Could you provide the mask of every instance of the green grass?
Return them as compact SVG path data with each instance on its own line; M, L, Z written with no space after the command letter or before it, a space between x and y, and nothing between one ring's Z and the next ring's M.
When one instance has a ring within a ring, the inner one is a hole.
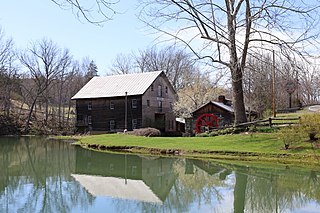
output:
M320 149L312 149L312 145L306 142L302 142L287 150L283 150L284 144L275 133L264 134L258 133L253 134L247 134L225 135L213 137L144 137L120 134L95 135L78 137L78 144L86 148L91 147L94 145L98 148L102 146L107 149L111 147L117 147L117 150L121 150L121 147L126 148L127 151L147 154L151 149L166 150L177 150L185 156L235 160L239 159L244 160L253 160L278 162L287 163L308 163L317 164L320 157Z
M261 151L262 147L265 150L262 152L271 152L275 149L280 149L283 145L274 135L268 134L239 135L226 135L214 137L142 137L129 135L119 134L108 134L104 135L98 135L79 137L80 143L91 144L96 144L108 146L135 146L147 148L170 149L179 149L189 151L197 150L222 151L241 151L245 152L256 151Z

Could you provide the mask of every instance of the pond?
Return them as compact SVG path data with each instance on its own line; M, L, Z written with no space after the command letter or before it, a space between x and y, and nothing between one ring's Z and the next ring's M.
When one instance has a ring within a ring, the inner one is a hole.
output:
M88 150L72 145L68 142L46 139L39 137L0 137L0 212L5 213L10 212L73 212L77 213L83 212L225 212L319 212L320 206L320 170L314 170L298 168L283 165L271 166L248 166L243 162L244 166L205 160L177 158L154 156L144 156L124 154L110 154Z

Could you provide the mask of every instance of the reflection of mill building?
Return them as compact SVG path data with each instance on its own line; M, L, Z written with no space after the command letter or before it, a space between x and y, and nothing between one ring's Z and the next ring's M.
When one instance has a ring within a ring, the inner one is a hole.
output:
M165 158L150 159L133 155L109 154L89 151L81 149L77 149L77 153L76 170L72 176L92 194L95 195L101 195L133 200L139 200L149 202L162 203L168 195L176 177L172 171L173 162L167 162L170 161L174 161L173 159Z

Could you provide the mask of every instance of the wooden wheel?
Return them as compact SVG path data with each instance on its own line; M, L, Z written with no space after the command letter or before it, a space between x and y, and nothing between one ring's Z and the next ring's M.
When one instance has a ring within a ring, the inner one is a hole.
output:
M205 132L208 128L208 130L212 127L218 128L218 117L213 114L203 114L197 119L196 124L196 133L200 133Z

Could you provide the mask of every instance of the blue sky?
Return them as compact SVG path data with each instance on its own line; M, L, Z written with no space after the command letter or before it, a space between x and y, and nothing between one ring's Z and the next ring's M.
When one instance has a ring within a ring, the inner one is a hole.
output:
M152 45L153 37L147 33L143 23L139 22L135 15L139 11L135 11L136 5L136 1L132 0L128 1L120 1L117 7L120 11L124 11L124 14L119 14L115 16L113 20L104 23L102 27L97 26L84 21L79 21L70 10L63 10L49 0L33 0L27 1L17 0L1 1L0 14L0 25L5 32L6 37L12 37L17 48L22 49L27 48L33 42L46 38L50 39L56 43L60 48L68 48L75 59L80 59L87 57L95 61L98 67L100 76L108 72L111 65L117 54L122 53L126 54L141 49L143 50Z

